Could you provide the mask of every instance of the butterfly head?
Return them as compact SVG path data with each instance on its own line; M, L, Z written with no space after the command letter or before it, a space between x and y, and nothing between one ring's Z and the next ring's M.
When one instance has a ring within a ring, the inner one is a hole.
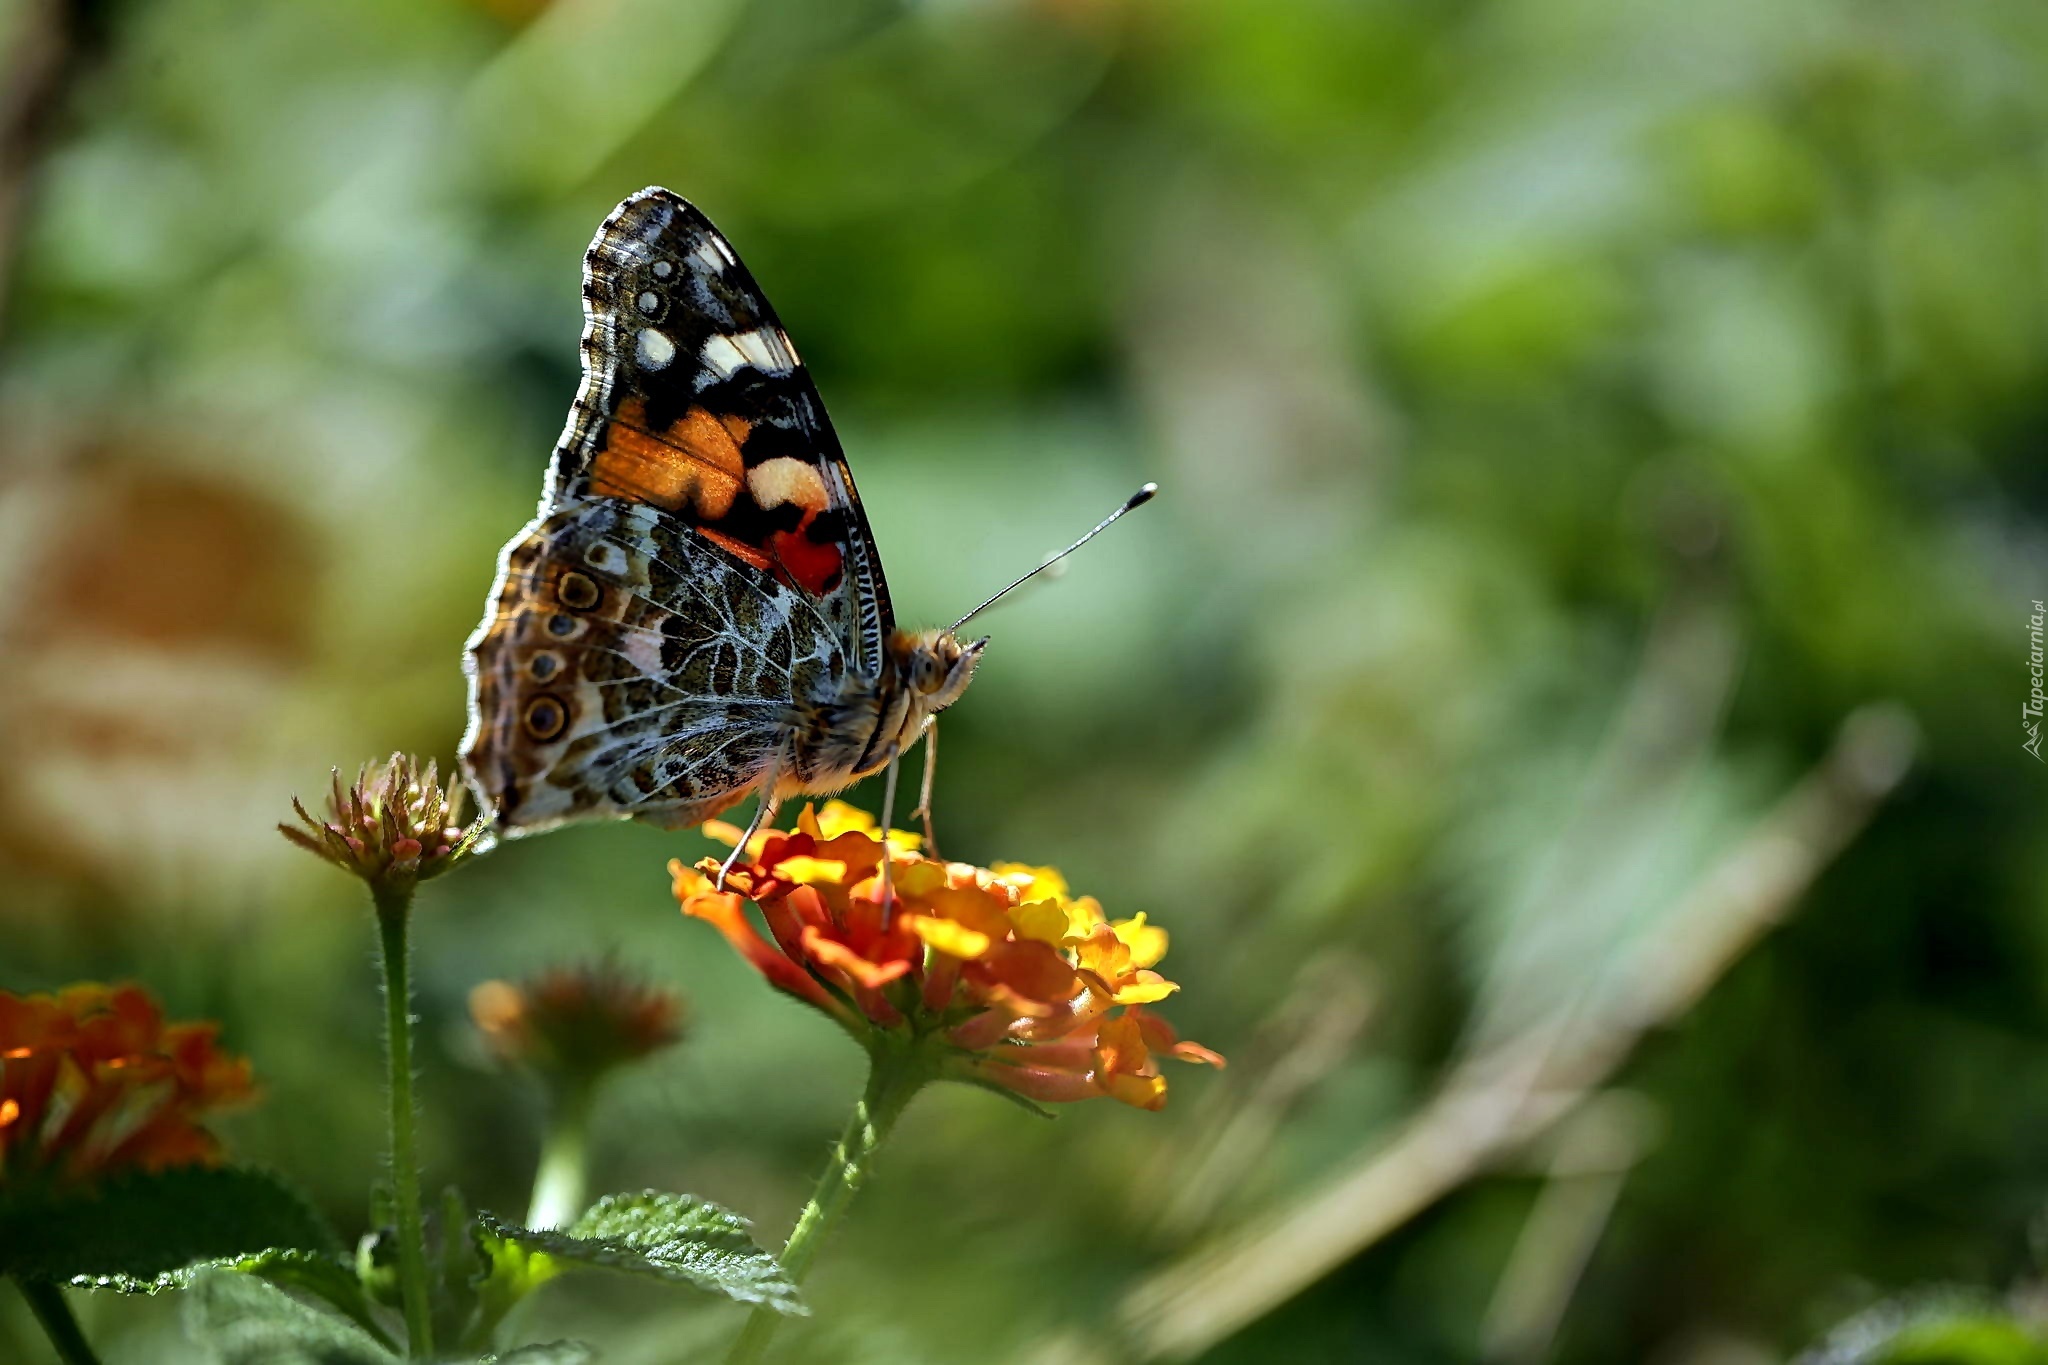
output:
M918 632L897 631L890 641L890 654L903 688L920 720L941 711L957 699L969 683L989 638L964 642L947 629Z

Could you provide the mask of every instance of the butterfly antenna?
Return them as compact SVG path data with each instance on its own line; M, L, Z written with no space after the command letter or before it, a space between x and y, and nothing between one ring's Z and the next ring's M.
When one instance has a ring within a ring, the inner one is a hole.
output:
M1156 483L1147 482L1114 511L1076 541L1015 580L971 610L949 627L949 633L956 632L968 622L997 603L1011 592L1058 563L1098 535L1123 516L1151 499L1158 492Z

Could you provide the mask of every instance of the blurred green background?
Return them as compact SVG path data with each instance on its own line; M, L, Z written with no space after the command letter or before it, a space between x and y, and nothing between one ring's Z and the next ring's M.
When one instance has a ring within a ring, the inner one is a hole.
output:
M1233 1066L1176 1070L1164 1115L1089 1104L1043 1124L977 1091L921 1098L810 1287L819 1316L781 1340L787 1360L888 1362L1313 1361L1743 1365L1794 1358L1848 1320L1823 1359L1860 1360L1920 1303L1961 1301L2026 1318L2043 1299L2030 1232L2048 1205L2048 775L2022 747L2032 599L2048 596L2048 7L1829 0L702 0L160 0L92 5L66 56L46 0L0 8L8 134L0 164L0 989L133 976L255 1057L268 1100L226 1126L239 1155L288 1170L353 1234L382 1143L371 934L353 887L273 834L290 795L395 747L449 759L464 722L459 656L503 542L527 517L576 380L578 254L613 203L648 182L683 192L722 225L773 298L841 426L906 624L942 624L1153 477L1161 500L986 622L994 645L946 732L937 811L950 855L1054 862L1119 916L1143 911L1174 931L1168 1016ZM421 897L429 1178L516 1217L539 1135L536 1088L487 1064L463 1005L475 982L613 950L691 1000L692 1039L608 1094L595 1187L691 1189L782 1235L861 1081L855 1048L762 984L667 896L663 863L708 841L622 825L517 842ZM734 1330L735 1311L678 1290L575 1282L547 1290L532 1336L590 1335L618 1362L674 1361ZM169 1304L82 1301L111 1363L189 1360ZM45 1358L8 1295L0 1360ZM2022 1327L1994 1358L2037 1360Z

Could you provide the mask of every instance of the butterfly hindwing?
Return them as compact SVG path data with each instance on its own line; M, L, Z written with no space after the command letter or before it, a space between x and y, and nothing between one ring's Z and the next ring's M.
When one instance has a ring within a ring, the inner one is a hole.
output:
M547 498L557 503L588 496L624 498L660 507L736 561L805 594L851 646L853 667L875 673L893 620L881 567L844 456L816 389L760 288L724 237L693 206L665 189L649 188L629 198L604 222L584 259L584 380L551 466Z
M735 562L651 506L606 498L572 500L532 524L507 548L492 608L471 644L475 708L464 752L473 778L503 827L530 830L589 816L633 814L664 825L693 824L736 802L769 769L784 732L789 696L845 668L844 650L819 627L814 609L797 592Z

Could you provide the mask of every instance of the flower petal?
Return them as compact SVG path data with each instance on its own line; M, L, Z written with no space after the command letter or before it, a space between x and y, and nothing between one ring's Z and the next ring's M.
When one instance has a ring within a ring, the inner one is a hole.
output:
M995 1083L1027 1098L1048 1103L1075 1102L1100 1097L1104 1092L1087 1074L1063 1070L989 1062L975 1068L972 1074L981 1079Z
M802 941L806 954L821 966L842 972L860 986L870 990L877 990L905 975L910 969L910 962L901 959L878 962L867 959L846 945L828 937L816 927L807 925L802 932Z
M1168 947L1168 935L1165 929L1147 924L1147 916L1142 912L1132 919L1117 921L1112 926L1116 935L1129 949L1132 967L1149 969L1164 957Z
M1057 901L1046 899L1021 904L1010 912L1010 918L1017 934L1022 938L1045 943L1057 948L1064 942L1068 927L1068 918L1065 908Z
M1020 901L1050 900L1062 903L1068 896L1068 885L1064 877L1054 868L1011 862L996 862L989 869L994 876L1017 886Z
M810 974L763 939L743 913L741 897L728 892L694 895L681 902L684 914L711 923L726 939L730 946L777 988L842 1020L847 1020L843 1007Z
M1122 1005L1138 1005L1156 1003L1179 990L1178 984L1167 980L1152 971L1141 971L1134 974L1130 980L1116 988L1113 998L1116 1003Z
M905 914L902 922L927 945L953 958L964 959L980 958L987 953L992 943L990 936L950 919L920 914Z

